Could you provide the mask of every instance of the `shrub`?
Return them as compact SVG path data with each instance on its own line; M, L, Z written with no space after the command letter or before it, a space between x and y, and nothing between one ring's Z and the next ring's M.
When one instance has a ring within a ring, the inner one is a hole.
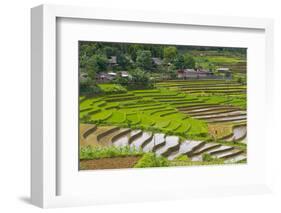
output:
M180 161L190 161L190 160L187 155L181 155L177 157L176 156L175 160Z
M206 153L204 153L202 157L203 161L203 162L207 162L217 164L223 164L224 162L224 160L222 159L215 158L211 155Z
M127 89L122 86L118 84L100 84L98 85L102 92L106 94L121 93L126 93L127 91Z
M127 78L117 77L114 81L114 82L127 87L131 89L143 89L152 88L153 86L153 84L150 78L150 75L144 71L138 68L132 71L131 70L130 76Z
M86 79L80 79L80 83L79 87L80 91L80 95L86 95L99 94L101 91L101 89L97 86L95 82L89 78L84 78Z
M243 84L245 83L242 77L239 77L237 80L238 83Z
M210 154L204 153L202 157L203 161L209 162L213 160L214 159Z
M112 146L106 147L94 147L88 146L86 147L81 147L80 150L80 160L98 159L101 158L119 157L132 156L137 156L142 154L142 151L128 146L122 147L116 147Z
M169 166L169 161L165 158L161 156L156 156L156 154L154 153L147 153L142 156L142 157L137 163L135 166L135 168L139 168L154 167L165 167Z

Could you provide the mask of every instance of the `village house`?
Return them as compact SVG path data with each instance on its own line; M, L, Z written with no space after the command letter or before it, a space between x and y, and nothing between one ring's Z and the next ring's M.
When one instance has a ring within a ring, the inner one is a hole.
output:
M109 73L103 72L96 74L96 81L99 82L107 82L113 79L113 77L109 75L107 74Z
M183 70L178 70L177 73L178 78L182 79L186 79L203 78L212 78L214 77L214 73L208 70L196 69L198 70L194 69L181 69Z
M108 64L111 66L117 66L118 65L117 62L117 56L110 56L112 57L108 59Z
M129 77L129 73L126 71L119 71L118 73L121 77L125 78Z
M99 82L109 82L113 80L118 76L123 77L121 78L126 78L130 77L129 73L126 71L118 71L117 73L115 72L102 72L96 75L96 80Z
M232 78L232 72L229 68L225 68L221 67L223 68L218 68L217 71L218 73L223 74L225 78Z
M152 59L153 63L159 66L160 65L163 63L162 59L156 57L152 57Z

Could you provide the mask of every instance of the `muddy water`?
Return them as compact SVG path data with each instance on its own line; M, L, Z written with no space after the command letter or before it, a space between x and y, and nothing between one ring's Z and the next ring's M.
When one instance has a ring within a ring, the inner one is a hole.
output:
M220 118L216 118L208 120L208 121L213 122L220 122L218 121L225 122L235 120L244 120L248 117L246 115L243 115L239 116L232 117Z
M156 133L156 135L155 133L150 143L147 144L143 149L144 152L148 152L152 151L155 146L157 147L160 146L161 148L161 145L165 145L165 134L160 133Z
M213 106L209 107L196 109L192 109L188 110L188 109L184 111L191 112L191 113L194 112L201 112L215 110L213 111L221 109L227 109L227 107L219 106Z
M179 156L183 154L186 154L190 152L195 148L199 146L199 145L203 143L201 141L197 141L187 140L183 142L182 142L180 146L179 151L171 154L168 158L170 160L172 160Z
M220 113L219 112L215 114L207 115L203 115L191 116L195 118L200 118L202 119L215 117L222 116L234 116L243 114L244 116L245 112L243 111L236 111L232 112Z
M234 127L233 130L233 136L230 137L225 140L227 141L234 141L239 140L245 137L247 133L247 129L246 126L236 126L238 127Z
M129 143L129 139L133 136L140 133L142 131L140 130L134 130L129 133L121 137L120 138L113 142L114 146L119 146L117 147L123 146L127 146Z
M134 148L140 149L142 145L146 140L150 138L152 133L144 132L143 132L142 136L138 138L131 143L131 147L136 147Z
M109 126L100 126L102 127L98 127L92 134L88 135L86 139L80 141L81 145L92 145L94 146L99 145L101 144L99 140L98 142L97 136L102 133L108 131L112 131L110 130L115 129L117 130L113 132L115 132L119 130L115 128L117 127ZM81 137L82 139L82 136Z
M81 145L106 145L104 146L112 145L120 147L129 145L138 149L144 148L143 149L144 152L155 152L157 156L161 155L166 157L170 160L173 160L177 157L183 154L188 154L192 153L193 157L191 157L191 160L196 161L202 161L202 153L208 153L217 157L223 157L228 154L232 155L235 154L235 156L228 157L230 158L225 161L234 162L247 158L246 156L238 150L227 150L231 147L226 146L222 146L216 143L209 143L205 144L204 142L200 141L187 140L181 143L180 142L180 138L177 136L166 136L162 133L155 133L152 137L152 133L148 132L142 132L142 130L131 130L123 128L120 129L115 127L101 126L91 133L85 138L81 137L80 142ZM238 126L233 129L234 136L230 139L237 138L241 138L246 136L246 126ZM86 125L79 131L82 136L88 128L93 126ZM98 141L97 139L97 135L102 135ZM233 153L238 151L238 154Z
M156 155L161 155L166 152L171 148L177 146L179 143L179 137L175 136L167 136L165 139L166 142L164 146L157 150L156 149L156 153L155 151Z
M238 162L242 160L246 160L247 158L246 154L242 153L242 154L235 156L229 159L227 159L226 158L225 163L234 163Z

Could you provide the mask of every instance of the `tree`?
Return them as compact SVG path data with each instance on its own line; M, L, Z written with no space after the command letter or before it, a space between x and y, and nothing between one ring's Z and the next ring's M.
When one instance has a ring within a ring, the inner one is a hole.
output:
M107 58L111 58L109 57L114 56L116 55L116 49L112 47L108 46L107 45L104 49L104 52Z
M142 69L145 70L151 70L152 68L152 56L150 51L148 50L141 50L137 52L136 63L137 67Z
M152 84L150 80L150 75L146 72L139 68L137 68L131 72L131 76L129 84L130 87L135 88L141 89L142 88L148 88L152 87Z
M170 79L176 79L177 78L177 74L176 67L173 65L171 65L167 67L167 74L169 75Z
M174 63L174 65L176 69L183 69L185 66L185 61L183 55L179 55L175 58Z
M97 94L101 92L100 88L97 85L95 81L96 80L94 80L89 77L85 77L87 78L81 78L80 80L79 89L80 87L79 91L81 95L86 95Z
M172 63L176 57L177 55L177 48L173 46L168 46L170 47L165 47L163 51L164 58L167 63Z
M127 69L130 64L130 60L129 56L121 53L122 54L118 54L117 57L117 62L120 68L123 69Z
M193 56L188 53L187 52L184 56L184 63L186 68L195 68L196 63L193 57Z
M208 65L208 69L211 71L215 71L216 70L216 66L212 63L209 63Z
M98 73L104 71L106 71L107 67L108 60L106 56L101 54L96 54L89 58L89 59L86 64L86 71L88 72L89 76L92 76L93 73Z

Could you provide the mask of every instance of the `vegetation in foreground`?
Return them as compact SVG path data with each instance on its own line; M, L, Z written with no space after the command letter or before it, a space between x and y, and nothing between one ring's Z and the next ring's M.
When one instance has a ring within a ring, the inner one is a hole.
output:
M109 146L105 147L94 147L88 146L86 147L80 147L80 160L90 160L104 158L122 157L129 156L138 156L143 154L144 153L140 150L138 150L128 146L122 147Z
M102 159L106 158L114 160L115 157L122 157L137 156L141 156L134 166L134 168L139 168L160 167L183 166L187 166L210 165L218 165L225 164L223 159L219 159L215 158L208 154L203 154L203 161L191 161L187 155L180 155L175 159L171 161L167 160L167 158L160 156L156 156L156 154L151 152L144 153L140 150L133 149L129 147L114 147L112 146L108 147L80 147L80 160L84 161L85 160L93 160ZM246 161L244 160L238 163L246 163Z

